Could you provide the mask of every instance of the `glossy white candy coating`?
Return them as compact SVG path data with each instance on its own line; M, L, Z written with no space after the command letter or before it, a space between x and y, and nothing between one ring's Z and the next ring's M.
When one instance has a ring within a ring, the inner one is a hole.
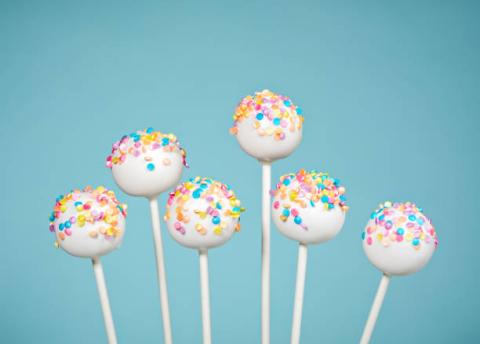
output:
M64 196L60 196L57 200L52 214L50 218L50 231L55 233L57 245L73 256L84 257L96 257L104 255L119 247L122 242L125 230L126 205L118 202L113 192L101 187L94 189L87 187L83 191L75 190Z
M111 168L114 179L118 186L126 193L135 196L141 196L149 198L155 197L178 183L181 177L184 165L186 165L185 157L186 153L181 147L176 137L172 134L164 134L149 128L145 130L123 136L120 140L113 145L112 153L107 159L107 167Z
M297 148L301 141L302 135L303 118L300 114L302 110L295 106L289 98L281 95L276 94L268 90L255 93L255 95L245 97L236 108L234 116L234 124L230 132L235 135L241 147L245 152L263 162L270 162L287 157Z
M413 273L423 268L430 260L438 244L437 234L430 221L415 204L409 202L405 203L399 203L385 202L372 214L362 235L364 251L371 263L380 270L388 275L405 275Z
M222 245L230 239L235 231L240 230L240 213L244 210L232 190L226 185L214 180L207 178L196 177L178 186L175 191L170 194L167 204L165 219L169 233L179 243L187 247L197 249L208 249Z

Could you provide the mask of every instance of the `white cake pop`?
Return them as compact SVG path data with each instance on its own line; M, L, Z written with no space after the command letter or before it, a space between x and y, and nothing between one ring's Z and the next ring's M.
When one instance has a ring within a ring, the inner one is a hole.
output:
M222 245L231 238L234 232L240 230L240 215L244 210L234 192L226 185L209 178L195 177L177 187L175 191L171 193L167 203L165 219L170 234L177 242L187 247L202 250L208 249Z
M362 232L363 246L365 253L372 264L387 275L405 275L413 273L423 268L428 262L432 256L434 251L438 244L437 235L430 221L415 204L409 202L405 203L399 203L385 202L375 211L371 215L364 232Z
M178 183L181 177L183 166L187 166L186 159L186 152L181 146L175 135L171 134L165 134L149 128L122 137L119 141L115 142L112 147L112 153L107 158L106 166L112 169L112 173L115 181L122 190L128 194L135 196L142 196L150 198L155 197Z
M329 177L328 173L321 173L314 171L307 172L302 169L295 174L291 173L282 176L273 191L272 215L274 222L281 233L290 238L304 244L316 244L332 239L342 228L348 208L345 203L345 188L339 185L339 180Z
M302 130L303 118L301 109L295 106L289 98L272 92L268 90L261 91L254 94L256 95L244 97L235 110L233 127L229 130L235 135L241 147L245 152L263 162L270 162L284 158L291 154L300 143L302 136Z
M74 256L83 257L98 257L106 254L117 248L121 244L125 230L125 222L127 206L121 203L117 200L113 191L109 191L105 187L100 186L95 189L87 187L83 190L74 190L66 195L57 197L54 209L50 217L50 231L55 233L56 239L56 246L62 247L66 252Z

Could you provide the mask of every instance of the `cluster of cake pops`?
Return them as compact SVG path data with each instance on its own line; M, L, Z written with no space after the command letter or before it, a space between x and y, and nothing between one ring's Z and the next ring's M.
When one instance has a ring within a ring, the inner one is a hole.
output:
M270 343L270 218L283 235L299 243L297 274L291 340L292 344L299 343L307 259L307 245L323 243L335 237L343 227L347 211L346 190L339 180L324 172L303 169L282 175L272 190L271 183L271 164L275 161L289 156L301 143L304 118L301 109L288 97L265 90L243 98L235 110L233 126L230 130L246 153L258 160L262 166L262 325L261 344ZM164 219L170 236L180 244L199 251L203 334L203 343L211 343L211 332L207 253L209 249L225 244L240 228L240 215L245 210L233 190L227 185L211 178L196 177L179 184L184 167L188 167L186 155L176 136L149 128L125 135L113 144L111 153L106 160L106 166L111 169L114 182L128 195L147 198L150 206L165 344L173 342L168 299L167 282L163 245L157 199L160 194L173 188L168 197ZM50 231L55 234L55 244L74 256L92 258L109 343L116 343L116 336L101 264L99 258L120 246L124 235L127 206L118 201L113 191L101 186L77 189L57 198L50 219ZM390 276L410 274L419 270L428 263L438 243L436 232L430 221L415 204L384 202L371 216L362 234L364 251L371 263L384 273L360 343L369 342L388 284Z

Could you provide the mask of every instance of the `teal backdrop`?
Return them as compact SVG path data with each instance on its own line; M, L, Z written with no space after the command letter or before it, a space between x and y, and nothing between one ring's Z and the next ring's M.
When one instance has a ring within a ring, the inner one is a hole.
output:
M160 1L17 1L0 2L0 110L1 184L0 343L105 343L106 339L91 261L72 257L54 247L47 221L56 196L78 187L101 184L115 190L120 200L130 205L124 246L103 259L112 309L120 343L163 343L148 203L144 199L128 197L117 188L104 162L113 142L123 134L151 126L162 131L175 133L187 150L190 167L182 177L210 176L231 185L248 210L242 215L243 230L226 245L210 252L210 273L213 338L215 343L260 343L260 205L261 169L259 163L244 153L228 131L235 106L243 96L265 88L287 95L305 111L304 140L292 156L273 164L273 182L283 174L303 168L327 171L346 186L350 209L343 231L330 243L310 247L302 328L302 343L358 343L381 275L364 256L360 235L371 211L383 200L416 201L434 221L441 242L428 267L413 276L393 278L372 339L373 343L479 343L479 277L478 223L480 99L480 39L479 2L470 1L315 1L164 2ZM174 343L201 343L201 322L198 256L194 251L180 246L168 235L162 221ZM289 343L298 244L285 238L272 225L271 343ZM167 195L160 196L162 216Z

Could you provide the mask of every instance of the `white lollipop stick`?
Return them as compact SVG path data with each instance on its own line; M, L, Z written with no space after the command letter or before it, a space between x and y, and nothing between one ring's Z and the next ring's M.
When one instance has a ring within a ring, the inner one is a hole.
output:
M307 261L308 252L307 249L307 245L300 243L298 253L297 272L296 287L294 304L293 319L292 323L291 344L298 344L300 341L301 324L304 292L305 281Z
M208 258L208 250L199 250L200 274L201 296L202 316L203 338L203 344L211 344L211 328L210 311L209 288Z
M100 301L103 314L106 331L109 344L116 344L117 342L114 324L110 307L108 295L105 280L102 266L99 257L93 257L92 260L93 269L95 274Z
M170 318L166 274L164 261L163 247L160 226L160 220L158 210L158 203L156 198L151 198L149 201L150 205L153 235L157 267L157 274L160 292L160 296L161 306L165 344L172 344L172 339L171 325Z
M383 274L371 309L362 337L359 344L369 344L375 325L377 319L389 284L390 278L387 274Z
M269 344L270 334L270 216L271 218L270 209L270 200L271 178L271 164L268 162L262 162L262 301L261 311L262 317L262 344Z

